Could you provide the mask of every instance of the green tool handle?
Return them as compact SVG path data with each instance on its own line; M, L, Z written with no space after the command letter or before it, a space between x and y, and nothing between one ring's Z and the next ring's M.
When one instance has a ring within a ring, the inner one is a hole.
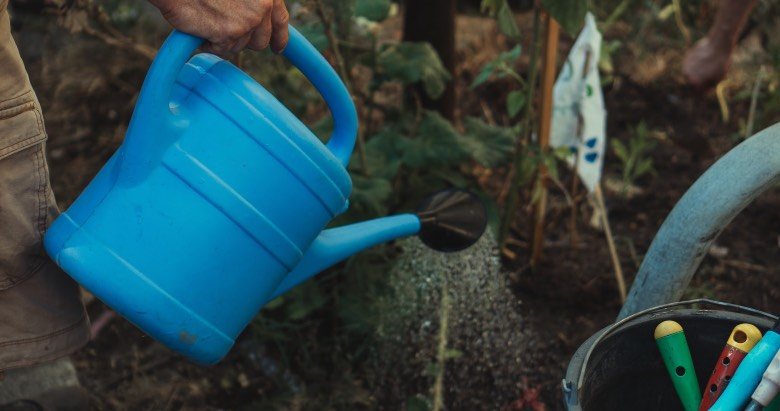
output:
M681 331L656 339L657 344L661 353L663 360L674 386L683 406L686 411L697 411L702 398L700 388L687 342L684 333Z

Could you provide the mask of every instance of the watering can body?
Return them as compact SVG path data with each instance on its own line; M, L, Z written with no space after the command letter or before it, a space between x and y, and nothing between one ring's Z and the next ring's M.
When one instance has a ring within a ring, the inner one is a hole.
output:
M148 334L199 363L214 363L225 355L240 332L268 300L332 264L378 242L417 233L420 226L418 218L410 214L365 222L357 226L322 231L331 219L346 209L352 184L345 167L353 147L357 126L355 109L348 92L328 63L298 32L291 28L290 42L284 54L320 90L334 117L334 132L326 146L280 102L254 80L228 62L207 53L189 57L203 40L176 31L166 40L147 75L124 142L80 196L51 226L43 239L46 250L58 265L87 289Z

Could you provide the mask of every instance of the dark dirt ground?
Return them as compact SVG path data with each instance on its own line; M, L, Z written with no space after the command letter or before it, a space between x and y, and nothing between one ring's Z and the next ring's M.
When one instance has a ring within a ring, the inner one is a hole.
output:
M731 119L724 124L714 94L689 90L678 75L683 46L661 39L630 39L645 42L642 53L627 45L616 57L614 81L605 88L609 137L626 140L634 126L643 119L659 141L652 153L657 175L636 182L642 191L627 200L610 188L605 190L612 226L629 284L654 235L673 205L705 169L736 144L733 136L739 129L739 120L747 117L748 99L729 100ZM526 229L528 217L525 209L518 213L511 247L514 257L504 260L515 291L522 301L528 325L546 344L534 347L526 388L538 388L548 409L561 409L560 382L570 355L589 335L612 322L620 307L603 233L588 227L589 206L581 202L578 229L581 241L577 248L569 247L567 223L569 211L560 193L553 190L547 229L546 259L535 273L525 269L528 255ZM240 342L224 361L214 367L197 367L174 355L120 318L115 318L75 359L84 385L92 391L95 409L213 409L260 408L256 402L278 387L279 365L252 345ZM38 37L22 27L17 34L48 119L49 153L54 188L62 207L66 207L121 141L136 87L147 61L124 57L125 67L108 67L105 47L96 42L82 49L59 48L64 40L55 36ZM707 256L686 295L703 296L780 313L780 292L774 283L780 275L780 192L775 188L747 208L718 238L717 245L728 250L724 257ZM467 88L477 69L504 47L489 20L462 16L458 51L464 56L457 78L462 100L460 115L498 115L504 92L497 86L477 95ZM83 98L90 104L67 112L58 98L69 86L92 90ZM750 89L750 64L736 64L731 76L738 79L735 90ZM506 172L499 171L484 180L485 189L497 195ZM44 63L54 55L83 61L79 68ZM606 158L606 176L617 177L616 160L611 155ZM88 307L94 320L106 309L95 300ZM616 27L607 37L628 34L628 28ZM102 55L89 52L103 47Z

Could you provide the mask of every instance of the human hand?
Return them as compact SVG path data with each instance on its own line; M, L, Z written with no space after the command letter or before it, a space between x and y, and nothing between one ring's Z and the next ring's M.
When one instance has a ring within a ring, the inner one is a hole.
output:
M289 38L288 29L289 15L284 0L149 0L152 4L160 10L164 18L176 29L206 39L204 50L224 56L236 53L245 48L260 50L270 46L274 52L279 53L286 47Z

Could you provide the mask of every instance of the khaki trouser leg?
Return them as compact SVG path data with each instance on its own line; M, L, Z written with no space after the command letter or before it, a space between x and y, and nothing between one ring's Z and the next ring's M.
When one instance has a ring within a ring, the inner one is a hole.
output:
M58 213L50 185L45 153L46 136L41 111L10 32L9 16L6 10L7 0L0 0L0 370L26 366L55 359L68 354L84 345L89 340L89 325L77 285L46 256L42 244L42 234Z

